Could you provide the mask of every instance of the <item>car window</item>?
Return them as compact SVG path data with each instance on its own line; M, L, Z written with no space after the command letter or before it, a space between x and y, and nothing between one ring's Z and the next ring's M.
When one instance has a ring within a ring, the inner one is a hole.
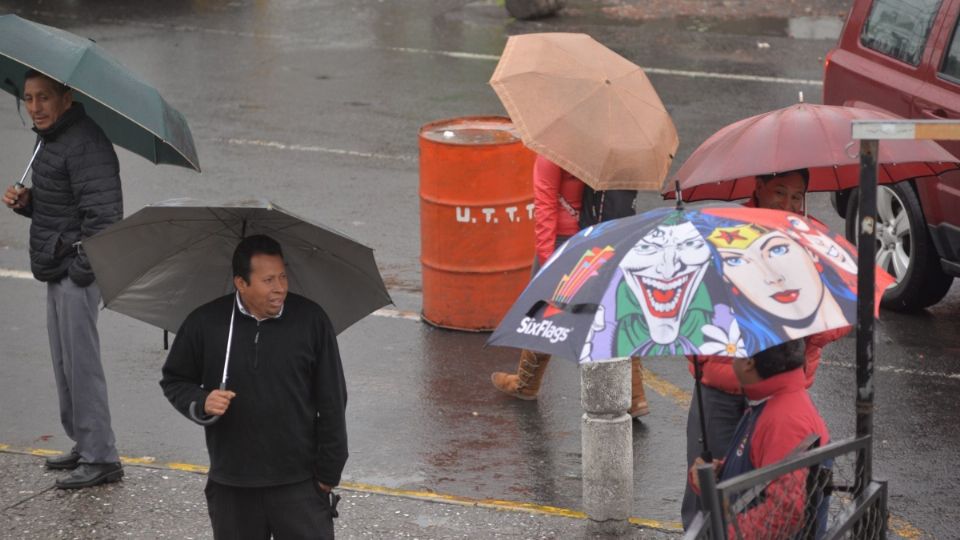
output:
M875 0L861 34L861 41L864 46L901 61L916 66L920 62L925 44L941 2L940 0Z
M955 26L949 47L943 61L940 71L941 75L943 75L954 82L960 81L960 36L958 36L958 28L960 28L960 20L958 20L958 26Z

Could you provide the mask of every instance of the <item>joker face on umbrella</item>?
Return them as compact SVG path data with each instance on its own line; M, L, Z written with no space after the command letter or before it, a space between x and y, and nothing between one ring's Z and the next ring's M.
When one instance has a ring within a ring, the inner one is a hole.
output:
M691 223L685 222L673 225L660 225L648 233L624 256L619 265L628 286L637 299L647 323L651 339L658 344L669 344L676 341L684 315L702 281L711 253L701 235Z

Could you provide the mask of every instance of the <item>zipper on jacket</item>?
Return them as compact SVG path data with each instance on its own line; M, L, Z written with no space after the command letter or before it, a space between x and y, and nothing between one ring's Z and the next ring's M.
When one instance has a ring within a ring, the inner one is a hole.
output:
M254 340L254 358L253 365L254 369L257 369L259 364L259 344L260 325L260 321L257 321L257 329Z

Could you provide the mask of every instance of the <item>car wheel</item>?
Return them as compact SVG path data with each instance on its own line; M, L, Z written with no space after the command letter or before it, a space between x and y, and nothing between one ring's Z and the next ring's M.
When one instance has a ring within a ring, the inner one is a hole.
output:
M542 18L550 16L559 11L563 6L563 0L505 0L505 8L511 16L519 20L530 20Z
M936 303L946 295L954 279L941 270L940 257L929 234L919 201L913 188L907 181L894 184L877 186L877 245L876 264L896 278L897 282L885 291L880 306L895 311L911 311L925 308ZM856 243L859 225L858 213L859 195L855 190L849 198L846 216L846 235L851 242Z

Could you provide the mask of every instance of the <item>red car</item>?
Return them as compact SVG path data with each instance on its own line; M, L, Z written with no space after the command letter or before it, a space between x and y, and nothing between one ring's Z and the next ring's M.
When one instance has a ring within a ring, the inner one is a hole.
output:
M823 96L823 104L846 105L883 110L906 118L929 119L960 119L960 34L957 30L960 0L854 0L838 45L826 56ZM897 284L886 291L882 303L885 308L897 310L916 310L935 304L946 295L955 276L960 276L960 172L952 172L936 177L880 186L878 194L878 263L897 278ZM834 193L834 207L846 219L847 237L855 242L857 202L856 190ZM944 141L943 146L956 156L960 156L960 141Z

